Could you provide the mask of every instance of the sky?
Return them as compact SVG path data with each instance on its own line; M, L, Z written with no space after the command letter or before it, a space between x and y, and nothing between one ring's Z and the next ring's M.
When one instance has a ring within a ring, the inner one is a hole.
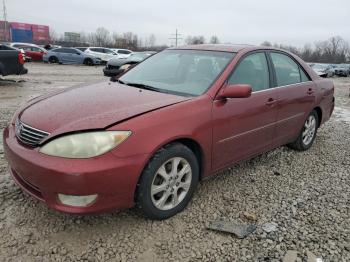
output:
M100 0L96 1L80 0L6 0L8 21L41 24L49 25L51 29L60 34L67 31L72 32L93 32L99 27L104 27L111 32L121 33L130 31L137 34L141 37L146 37L151 34L155 34L157 44L173 44L170 39L177 28L183 39L190 35L204 35L208 41L212 35L217 35L221 43L259 44L266 40L271 42L297 46L301 47L305 44L328 39L333 36L340 36L350 42L350 0L339 0L335 1L323 0L204 0L179 0L175 1L161 0Z

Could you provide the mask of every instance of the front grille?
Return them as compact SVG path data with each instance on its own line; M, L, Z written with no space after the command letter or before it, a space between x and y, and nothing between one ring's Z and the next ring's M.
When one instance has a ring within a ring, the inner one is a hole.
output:
M46 137L50 135L50 134L46 132L29 126L23 123L18 119L17 120L15 126L16 133L16 137L24 144L34 147L38 146Z

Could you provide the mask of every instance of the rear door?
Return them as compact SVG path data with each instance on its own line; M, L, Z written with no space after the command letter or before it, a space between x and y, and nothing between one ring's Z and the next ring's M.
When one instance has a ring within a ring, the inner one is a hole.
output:
M32 46L28 46L28 52L30 52L30 57L31 55L32 60L37 61L41 61L42 59L43 53L39 48Z
M279 98L278 105L278 111L276 127L276 135L274 139L274 142L276 146L288 143L294 141L302 128L306 118L313 108L316 99L315 90L316 87L307 74L295 59L286 53L275 51L270 51L269 54L275 75L274 81Z
M82 54L77 50L72 48L71 50L70 48L70 62L73 63L82 64L83 58Z
M261 51L248 54L243 58L235 68L231 76L228 80L228 84L251 84L253 92L250 98L237 98L214 101L213 106L213 169L217 170L233 162L245 159L269 149L274 133L277 110L275 104L278 99L276 91L272 86L272 74L269 69L267 57L265 51Z

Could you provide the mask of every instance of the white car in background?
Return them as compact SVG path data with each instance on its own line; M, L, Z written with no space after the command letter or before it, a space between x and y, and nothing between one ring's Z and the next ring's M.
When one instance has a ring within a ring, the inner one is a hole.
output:
M118 54L118 58L123 59L129 58L131 55L132 53L133 55L133 51L126 49L114 49L112 50Z
M107 62L112 58L117 58L118 56L118 54L111 49L102 47L75 47L78 49L90 55L92 55L96 57L101 59L103 62Z

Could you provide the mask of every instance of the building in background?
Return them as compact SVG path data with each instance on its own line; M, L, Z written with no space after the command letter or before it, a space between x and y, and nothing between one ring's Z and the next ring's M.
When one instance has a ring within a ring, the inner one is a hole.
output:
M65 32L64 35L64 40L67 42L72 42L79 43L80 41L80 35L79 33L71 32Z
M43 25L32 24L13 22L8 22L0 21L0 40L3 41L30 43L42 44L46 44L50 42L50 37L49 26Z

